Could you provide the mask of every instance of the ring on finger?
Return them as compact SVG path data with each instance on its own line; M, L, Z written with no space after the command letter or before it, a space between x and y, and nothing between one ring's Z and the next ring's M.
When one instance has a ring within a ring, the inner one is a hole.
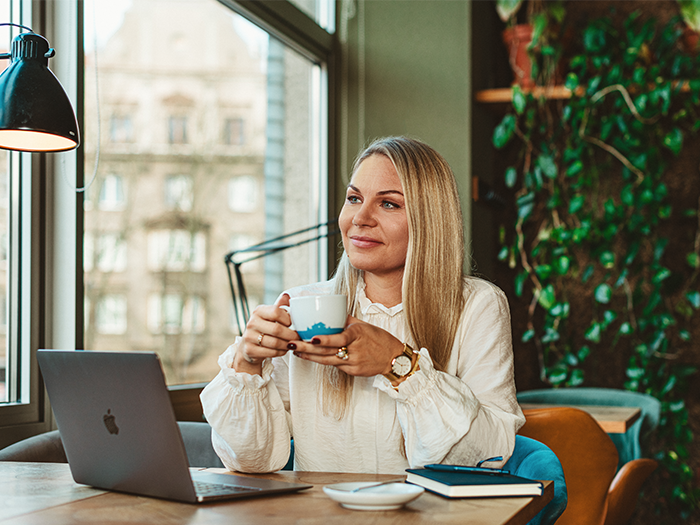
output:
M343 360L347 360L349 357L349 355L347 347L343 346L344 347L339 348L337 354L336 352L336 357Z
M262 341L264 337L267 334L261 333L258 337L257 342L258 346L262 346Z

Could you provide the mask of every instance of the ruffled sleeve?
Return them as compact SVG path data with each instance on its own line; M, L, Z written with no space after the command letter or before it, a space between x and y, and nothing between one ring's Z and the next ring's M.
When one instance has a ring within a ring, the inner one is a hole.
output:
M265 360L261 376L236 372L232 367L233 360L240 337L219 358L220 373L205 387L200 396L205 416L212 427L212 442L215 450L228 469L243 472L271 472L281 469L287 462L290 451L290 441L289 418L282 399L274 381L271 380L275 367L270 360Z
M377 375L374 386L396 400L397 414L405 439L407 457L411 466L416 467L431 463L449 463L471 465L488 458L502 456L504 460L485 464L492 467L503 465L512 453L515 442L515 434L525 421L516 399L509 309L503 292L482 280L471 281L466 293L467 300L461 319L447 372L435 370L428 349L420 349L420 370L401 384L397 392L386 378Z

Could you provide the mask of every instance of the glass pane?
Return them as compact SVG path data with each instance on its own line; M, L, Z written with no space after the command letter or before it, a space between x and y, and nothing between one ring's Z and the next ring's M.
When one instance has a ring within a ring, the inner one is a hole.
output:
M290 0L294 5L314 20L317 24L330 33L335 31L334 25L335 17L335 0Z
M0 402L9 402L7 389L10 369L8 346L8 315L10 271L9 260L9 190L10 186L9 177L9 153L5 150L0 150ZM15 28L12 34L9 27L1 27L0 32L0 53L9 53L11 44L11 39L18 34L19 30ZM10 0L0 0L0 21L11 20ZM0 60L0 71L4 71L11 61L7 60Z
M94 0L85 4L85 174L89 187L85 194L84 280L85 284L85 348L103 350L146 350L159 352L169 384L210 381L218 369L217 358L239 333L224 258L231 251L319 223L325 208L325 147L322 143L323 71L217 1L213 0ZM311 243L247 264L242 268L251 308L260 302L271 302L285 288L325 278L325 266L319 263L319 243Z

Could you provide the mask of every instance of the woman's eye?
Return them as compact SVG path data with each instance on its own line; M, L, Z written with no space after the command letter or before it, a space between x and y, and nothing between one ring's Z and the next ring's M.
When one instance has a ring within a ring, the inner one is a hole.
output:
M360 198L354 195L350 195L346 197L346 201L351 204L354 204L360 202Z
M382 203L382 207L384 207L386 209L398 209L401 207L397 204L389 201L383 201Z

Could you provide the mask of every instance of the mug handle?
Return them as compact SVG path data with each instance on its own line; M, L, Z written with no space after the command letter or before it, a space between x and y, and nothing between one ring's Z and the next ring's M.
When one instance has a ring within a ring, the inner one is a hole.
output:
M291 319L291 307L286 305L280 305L279 308L283 309L289 313ZM293 320L292 323L288 328L292 329L292 330L296 331L296 329L294 327Z

